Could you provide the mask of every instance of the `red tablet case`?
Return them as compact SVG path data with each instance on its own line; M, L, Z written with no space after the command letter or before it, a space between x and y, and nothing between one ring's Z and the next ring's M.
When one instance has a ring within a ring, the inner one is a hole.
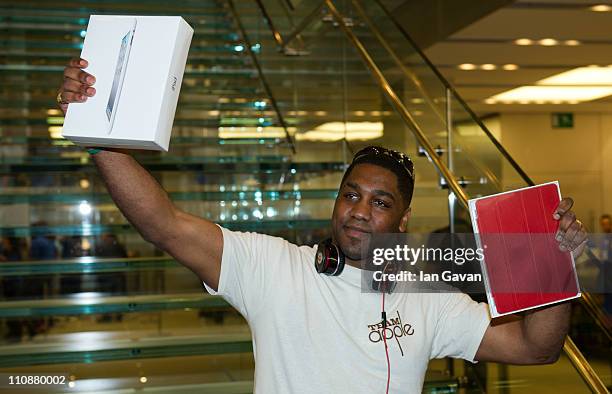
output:
M572 253L560 251L555 237L559 222L553 218L553 214L561 198L558 182L549 183L471 200L469 203L473 226L479 247L483 248L484 258L481 263L484 276L491 315L495 317L526 310L578 297L580 292Z

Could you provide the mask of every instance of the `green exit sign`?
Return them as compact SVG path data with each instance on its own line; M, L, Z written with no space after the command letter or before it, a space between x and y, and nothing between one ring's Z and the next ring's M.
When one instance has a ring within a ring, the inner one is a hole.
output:
M574 120L573 113L552 113L551 118L552 128L574 128Z

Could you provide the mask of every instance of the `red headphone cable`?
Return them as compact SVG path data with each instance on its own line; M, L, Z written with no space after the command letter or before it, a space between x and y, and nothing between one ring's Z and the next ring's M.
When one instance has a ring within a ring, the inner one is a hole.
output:
M382 335L385 348L386 359L387 365L387 376L386 389L385 393L387 394L389 393L390 377L390 362L387 342L386 341L386 334L385 332L387 327L387 323L385 307L385 290L383 287L382 298L382 320L383 326Z

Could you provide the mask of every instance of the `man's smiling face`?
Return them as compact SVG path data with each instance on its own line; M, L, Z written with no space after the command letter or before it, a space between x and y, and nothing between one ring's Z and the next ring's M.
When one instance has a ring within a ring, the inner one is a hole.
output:
M368 242L372 233L392 233L405 231L410 212L398 188L398 179L392 171L377 165L364 163L356 165L352 170L341 186L334 207L332 218L332 238L345 255L347 264L359 266L362 259L362 242Z

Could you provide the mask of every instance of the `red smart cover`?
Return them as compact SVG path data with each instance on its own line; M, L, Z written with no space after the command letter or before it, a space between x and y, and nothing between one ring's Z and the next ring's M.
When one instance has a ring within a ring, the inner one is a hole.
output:
M476 218L475 222L481 245L484 249L484 267L488 284L489 300L493 299L495 311L493 317L565 300L579 296L579 289L573 260L570 252L560 252L555 236L559 223L553 218L553 214L560 200L559 186L556 182L499 194L474 200Z

